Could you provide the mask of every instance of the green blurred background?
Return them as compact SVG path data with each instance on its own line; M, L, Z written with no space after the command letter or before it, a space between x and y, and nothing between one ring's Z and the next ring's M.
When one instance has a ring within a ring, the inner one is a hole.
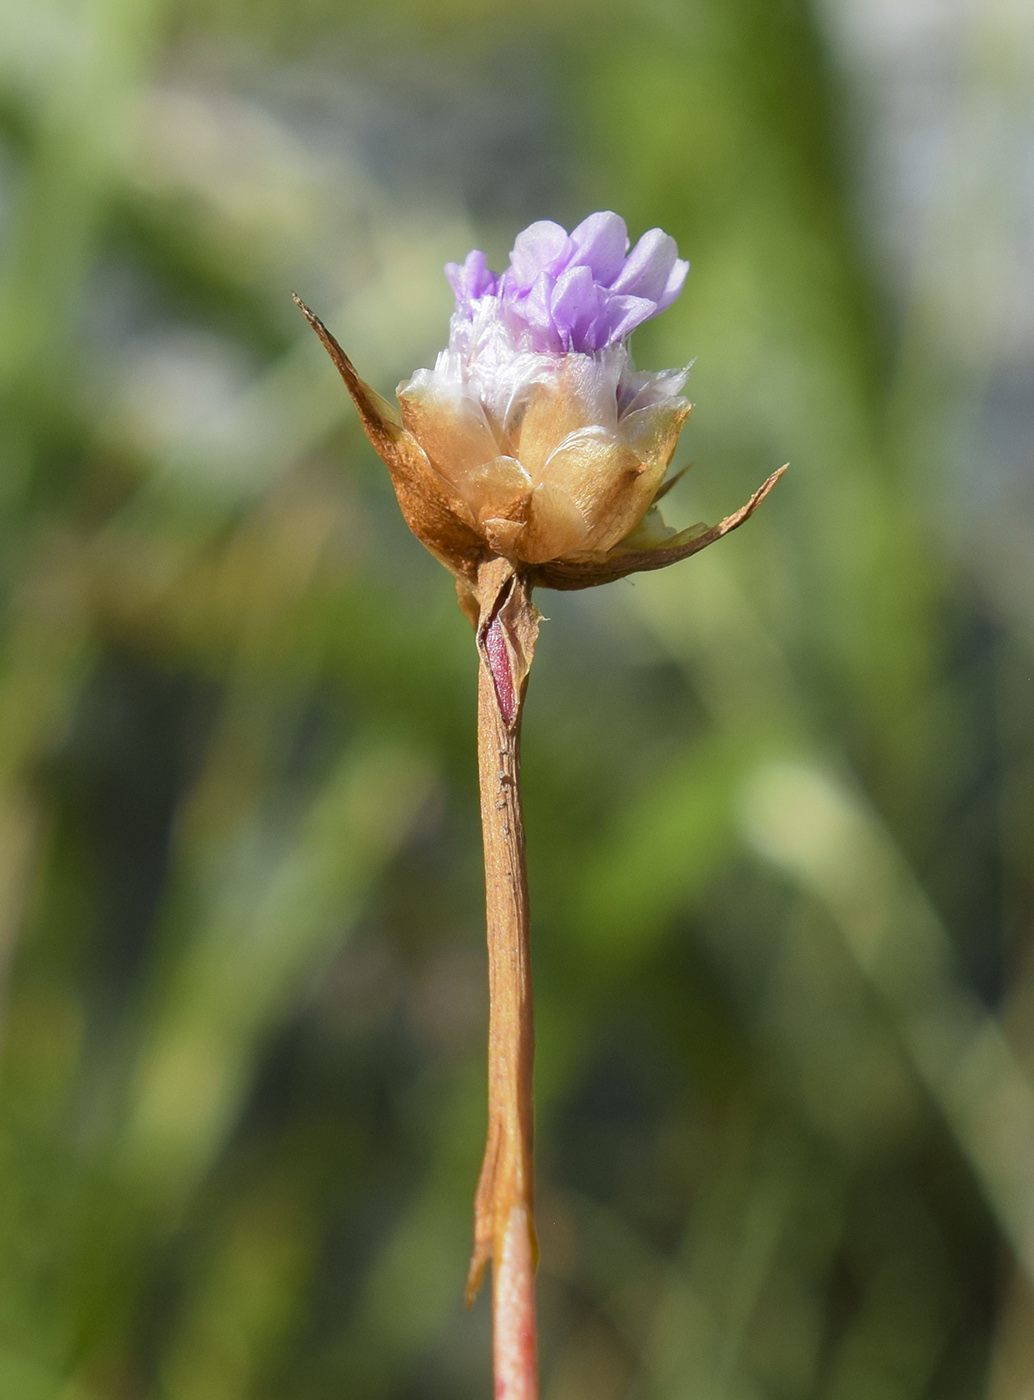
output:
M540 595L545 615L524 733L537 988L542 1350L544 1400L1029 1400L1034 1394L1034 962L1034 369L1034 8L1022 0L546 0L379 4L369 0L0 0L0 1399L35 1400L458 1400L489 1395L488 1308L460 1303L484 1115L485 980L474 746L475 652L447 575L411 538L330 364L289 299L294 288L328 321L366 378L385 394L444 343L451 299L440 267L480 245L497 268L525 223L614 208L637 234L661 224L694 264L681 302L635 338L641 367L696 363L679 461L698 464L669 500L674 524L719 519L787 458L792 471L747 528L686 565L582 595Z

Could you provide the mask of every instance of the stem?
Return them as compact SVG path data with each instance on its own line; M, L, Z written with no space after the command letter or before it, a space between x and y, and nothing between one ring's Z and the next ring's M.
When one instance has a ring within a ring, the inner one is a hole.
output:
M483 566L479 580L481 619L479 625L478 753L486 886L487 939L490 1001L488 1061L489 1117L486 1149L475 1204L475 1241L467 1288L468 1301L476 1293L487 1259L493 1262L493 1348L496 1400L538 1400L534 1282L536 1251L533 1222L533 1021L528 894L523 822L519 788L519 736L525 684L538 625L527 585L500 559Z

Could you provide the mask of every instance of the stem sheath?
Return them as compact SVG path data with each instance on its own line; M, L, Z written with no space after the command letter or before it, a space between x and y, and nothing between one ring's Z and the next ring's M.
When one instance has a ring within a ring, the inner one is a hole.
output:
M467 1289L468 1301L475 1295L488 1259L493 1263L493 1346L496 1400L538 1400L534 1282L536 1251L533 1221L533 1022L529 912L524 835L519 785L519 736L525 684L537 630L537 617L524 582L499 560L481 583L481 620L479 626L478 754L485 869L490 1008L488 1061L489 1117L486 1150L476 1197L474 1243Z

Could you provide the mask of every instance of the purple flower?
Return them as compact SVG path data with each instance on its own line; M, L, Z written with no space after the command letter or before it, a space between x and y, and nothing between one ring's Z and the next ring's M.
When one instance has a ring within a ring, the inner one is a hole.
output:
M517 236L507 269L496 275L479 249L445 270L457 298L447 345L431 369L420 369L398 387L397 411L361 381L339 345L310 311L306 313L338 365L372 443L389 467L404 515L416 535L456 574L463 604L472 611L479 569L486 561L502 557L534 584L562 588L583 588L688 556L744 521L776 480L776 473L741 510L711 530L694 527L677 535L662 519L657 504L689 405L682 393L689 371L636 372L626 342L633 329L673 304L689 271L672 238L656 228L644 234L630 252L625 221L610 211L585 218L570 234L554 222L536 222Z
M568 235L562 227L546 220L533 224L517 236L508 267L498 278L487 266L484 252L473 250L462 265L449 264L445 270L457 298L450 347L469 351L479 337L471 338L471 330L489 315L506 329L514 350L550 354L574 352L592 354L624 340L639 325L672 304L682 290L689 264L678 258L675 241L658 228L645 233L630 254L626 223L614 212L600 212L589 216Z
M630 253L625 221L612 212L593 213L569 234L555 222L536 222L517 236L507 270L496 276L479 249L445 270L457 298L448 343L432 370L420 369L398 391L403 424L439 479L453 494L453 513L463 519L492 552L533 566L574 556L604 556L642 526L633 543L656 543L672 535L651 508L690 408L682 394L688 371L636 373L625 342L634 328L672 303L681 290L689 264L678 259L674 240L656 228L643 236Z

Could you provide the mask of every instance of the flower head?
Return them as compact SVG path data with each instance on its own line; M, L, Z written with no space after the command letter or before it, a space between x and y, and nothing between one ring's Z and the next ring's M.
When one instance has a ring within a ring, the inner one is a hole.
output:
M554 222L536 222L517 236L507 269L496 275L478 250L445 270L457 298L447 346L432 369L421 369L398 387L398 413L359 379L344 353L316 317L303 308L345 379L371 442L388 466L407 522L420 540L454 572L469 612L479 566L502 557L531 584L577 589L665 565L704 547L745 520L775 482L776 473L739 512L710 529L702 525L677 534L662 522L655 504L667 488L663 480L691 407L682 394L689 369L637 373L626 342L635 327L669 307L680 294L688 269L671 237L654 228L630 250L625 222L612 212L590 215L569 234Z

